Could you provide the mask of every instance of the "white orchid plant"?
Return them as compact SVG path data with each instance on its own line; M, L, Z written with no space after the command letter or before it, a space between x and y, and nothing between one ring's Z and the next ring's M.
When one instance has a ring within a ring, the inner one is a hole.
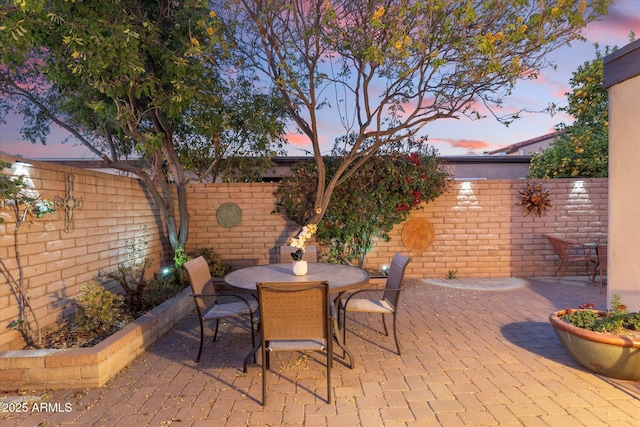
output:
M291 254L293 260L298 261L302 260L305 251L306 241L314 235L317 231L317 224L308 224L303 227L296 237L291 238L288 242L288 245L297 248L297 250Z

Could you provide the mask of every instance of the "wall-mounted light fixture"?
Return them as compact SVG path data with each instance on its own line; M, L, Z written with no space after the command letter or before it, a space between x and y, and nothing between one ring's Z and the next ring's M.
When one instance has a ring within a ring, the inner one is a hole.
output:
M33 165L33 164L22 160L18 160L14 162L17 166L28 167L32 167Z

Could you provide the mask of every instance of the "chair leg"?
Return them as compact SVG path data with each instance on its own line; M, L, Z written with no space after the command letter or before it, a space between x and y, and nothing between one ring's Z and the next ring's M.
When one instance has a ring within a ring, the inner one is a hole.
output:
M216 325L214 335L213 342L217 341L217 338L219 326L219 319L216 319Z
M342 333L343 337L342 342L345 347L346 347L346 306L344 310L343 308L343 314Z
M251 336L252 348L256 347L255 346L255 338L254 325L253 314L251 314L250 322L251 332ZM256 362L256 355L254 351L253 353L253 360L255 364Z
M196 363L199 362L203 348L204 334L204 327L202 318L199 319L200 325L200 340L199 351L197 357L195 361Z
M327 400L328 404L332 404L331 376L331 371L333 355L332 345L328 342L327 349ZM330 335L329 340L332 340L332 337Z
M384 314L382 314L382 320L385 336L387 336L389 335L388 330L386 323L386 319Z
M267 363L266 361L268 357L267 353L265 350L264 346L262 346L262 400L262 405L263 407L266 403L266 383L267 367Z
M349 362L348 367L353 370L353 366L354 360L352 354L349 352L344 344L344 334L343 332L342 343L339 335L338 324L338 320L334 318L334 322L332 334L332 338L335 338L335 343L341 348L343 353L342 358L344 359L349 358ZM333 365L333 348L331 354L332 352L331 362Z
M397 320L396 313L394 310L393 317L393 333L398 355L401 355L401 351L400 348L397 333L396 322Z
M558 268L555 274L557 276L560 271L561 273L559 277L557 277L556 283L559 283L562 278L564 275L568 266L567 263L563 262L561 262L561 264Z

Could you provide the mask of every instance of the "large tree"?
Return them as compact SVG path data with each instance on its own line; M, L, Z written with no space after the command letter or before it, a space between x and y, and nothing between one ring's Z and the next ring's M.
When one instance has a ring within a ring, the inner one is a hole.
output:
M493 113L511 91L518 79L535 77L540 70L551 65L546 58L549 52L580 37L581 28L607 11L608 0L527 1L523 0L341 0L230 0L231 7L220 8L220 14L226 10L239 19L244 61L241 65L269 78L280 91L297 127L312 145L318 173L318 185L312 222L322 219L333 190L383 146L416 135L428 122L465 116L480 117L480 106L487 106ZM345 135L355 132L357 137L334 174L325 181L327 172L321 152L323 121L332 114L332 123L343 123ZM518 114L501 117L508 121Z
M200 151L210 162L205 167L199 162L200 172L212 172L224 157L238 152L271 155L278 146L277 139L282 131L282 110L271 93L238 75L227 65L234 40L227 36L226 25L209 7L207 0L136 0L28 2L16 1L0 9L0 92L0 120L5 119L8 113L17 112L25 118L24 136L31 141L45 143L51 123L55 123L68 131L109 167L134 173L143 181L164 216L169 240L174 251L184 246L188 236L189 218L186 195L187 176L183 166L197 161L188 146L197 142ZM145 168L133 167L123 160L135 153L148 161Z
M532 157L530 167L530 174L532 178L547 178L608 177L608 94L603 85L604 74L603 55L596 44L596 58L579 66L570 80L571 92L567 94L568 106L559 108L575 118L574 122L569 125L561 123L556 126L557 130L562 131L548 148ZM605 50L605 54L610 54L611 50L608 46Z

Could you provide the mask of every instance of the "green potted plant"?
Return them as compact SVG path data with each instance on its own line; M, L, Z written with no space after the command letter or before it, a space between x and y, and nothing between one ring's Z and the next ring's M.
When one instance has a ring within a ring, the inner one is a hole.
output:
M549 320L559 340L565 349L578 364L596 373L613 378L629 380L640 380L640 312L629 312L616 295L613 300L611 309L606 311L597 311L593 303L581 305L578 309L566 309L555 312L550 315Z

